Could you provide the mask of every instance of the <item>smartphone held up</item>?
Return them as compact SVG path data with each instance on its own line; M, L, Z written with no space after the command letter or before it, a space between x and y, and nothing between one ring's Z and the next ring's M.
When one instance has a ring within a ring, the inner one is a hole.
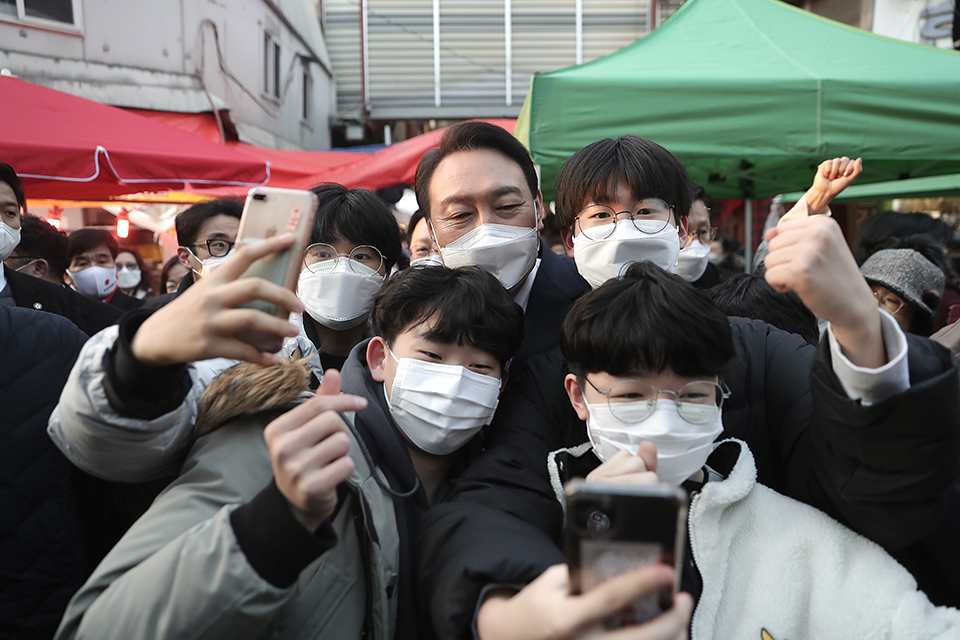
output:
M613 629L643 623L656 617L671 607L674 592L678 591L682 571L688 501L687 495L682 489L666 484L648 486L596 483L574 480L566 485L566 500L565 553L570 575L571 594L585 593L611 578L655 562L676 568L676 578L673 587L638 601L606 620L605 627Z
M250 189L245 202L237 238L238 246L253 244L284 233L291 233L295 241L286 250L268 255L254 262L240 278L259 277L275 284L295 291L304 252L309 242L317 206L317 197L313 192L265 187ZM241 306L258 309L272 315L285 316L285 312L274 304L258 300Z

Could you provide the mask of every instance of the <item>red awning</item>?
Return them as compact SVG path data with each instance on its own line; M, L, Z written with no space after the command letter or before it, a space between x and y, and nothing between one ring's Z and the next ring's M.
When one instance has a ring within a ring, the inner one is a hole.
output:
M335 182L350 187L360 187L373 190L399 185L412 185L417 164L424 152L438 145L444 129L438 129L394 144L375 152L325 151L296 151L271 149L234 141L226 141L226 146L248 156L270 162L271 174L269 186L285 188L306 189L323 182ZM213 113L185 114L152 111L137 111L137 113L167 123L212 140L219 140L219 132ZM197 191L219 197L246 194L246 189L230 188L216 188ZM486 121L513 132L516 119L490 119Z
M38 199L102 200L112 196L146 191L189 190L206 187L227 186L246 189L268 183L271 169L265 162L167 125L129 112L9 77L0 76L0 161L11 164L23 180L28 197Z

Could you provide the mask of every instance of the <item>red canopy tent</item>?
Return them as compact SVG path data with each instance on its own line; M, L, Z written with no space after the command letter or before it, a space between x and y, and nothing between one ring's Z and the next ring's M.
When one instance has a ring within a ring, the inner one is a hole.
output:
M181 190L226 186L245 189L268 183L270 176L270 164L173 127L129 112L9 77L0 76L0 161L11 164L23 180L28 197L38 199L104 200L112 196L148 191Z
M413 184L416 167L422 154L437 145L445 129L438 129L391 145L375 152L325 151L296 151L271 149L228 140L226 146L246 155L268 161L271 168L270 186L286 188L307 189L321 182L335 182L350 187L360 187L374 190L392 186ZM136 111L138 114L167 123L215 142L221 138L213 113L185 114L151 111ZM196 192L218 196L243 195L246 190L234 188L216 188ZM513 132L516 119L490 119L486 121Z

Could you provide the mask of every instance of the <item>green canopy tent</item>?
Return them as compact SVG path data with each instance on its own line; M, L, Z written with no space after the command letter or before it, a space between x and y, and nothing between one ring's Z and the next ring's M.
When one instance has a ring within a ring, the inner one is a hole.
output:
M748 199L767 196L808 188L816 165L826 158L844 155L864 158L865 170L857 182L864 183L960 173L960 53L888 39L820 17L775 0L689 0L656 31L629 46L588 63L534 76L516 131L541 166L544 196L550 198L558 169L573 152L598 139L632 133L655 140L680 157L693 177L714 197Z

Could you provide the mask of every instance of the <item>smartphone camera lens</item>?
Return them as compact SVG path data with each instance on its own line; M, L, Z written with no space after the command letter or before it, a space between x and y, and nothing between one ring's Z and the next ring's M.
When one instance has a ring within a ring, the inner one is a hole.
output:
M598 510L594 510L587 516L586 529L592 533L606 533L610 528L610 519L606 514Z

